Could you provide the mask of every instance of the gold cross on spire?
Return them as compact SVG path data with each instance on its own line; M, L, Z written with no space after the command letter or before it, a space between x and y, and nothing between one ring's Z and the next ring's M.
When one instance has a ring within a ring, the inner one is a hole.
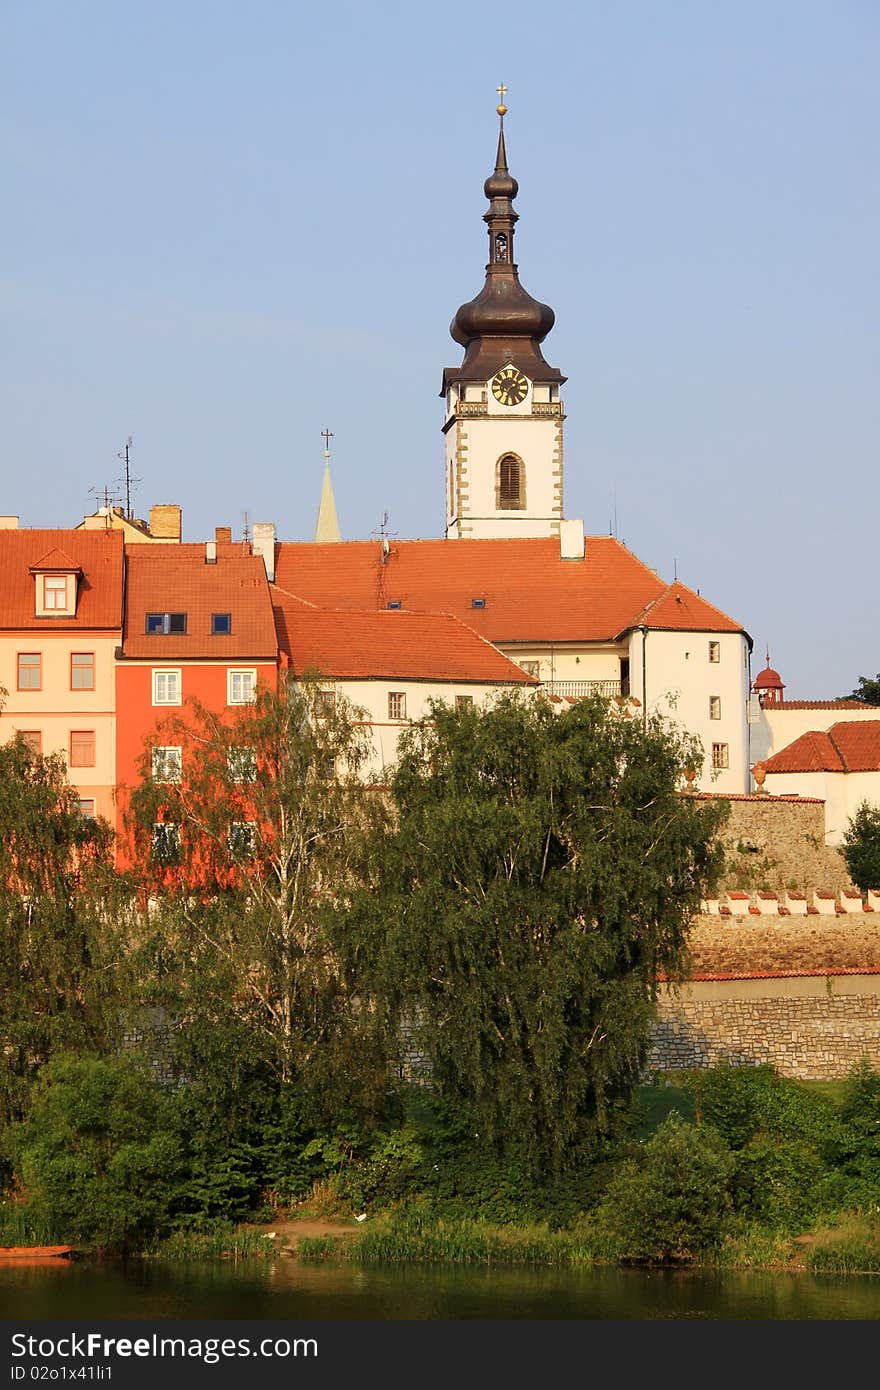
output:
M499 95L500 101L496 109L498 114L503 117L507 110L504 100L508 88L502 83L495 89Z

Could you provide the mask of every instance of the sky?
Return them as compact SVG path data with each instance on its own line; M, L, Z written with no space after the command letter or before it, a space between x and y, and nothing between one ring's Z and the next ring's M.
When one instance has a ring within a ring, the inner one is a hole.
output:
M132 510L145 518L154 503L180 503L185 541L274 520L280 539L312 539L321 489L325 427L332 430L332 477L343 538L440 536L445 520L441 372L462 359L447 330L456 308L481 288L486 257L483 182L495 160L497 85L507 84L507 156L519 184L517 255L523 285L557 313L543 352L565 375L565 515L583 518L588 535L614 533L665 579L680 578L738 620L754 639L753 674L769 652L792 698L835 698L880 669L878 609L880 210L877 158L880 105L880 9L875 0L585 0L543 8L517 0L447 0L447 4L181 0L0 0L0 138L4 170L0 232L0 509L29 526L75 526L109 491L122 499L120 452L131 437Z

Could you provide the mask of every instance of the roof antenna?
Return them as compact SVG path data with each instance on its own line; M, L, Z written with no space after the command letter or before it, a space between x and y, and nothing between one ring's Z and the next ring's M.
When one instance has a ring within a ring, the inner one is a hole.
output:
M677 582L677 561L676 557L673 557L674 582Z
M244 548L250 540L250 520L248 510L242 510L242 543Z
M390 533L387 530L389 515L385 510L379 529L371 533L373 538L381 538L381 560L383 564L386 562L390 553L390 544L389 535L397 536L398 532Z
M117 457L125 463L125 514L127 519L132 520L133 516L131 504L131 495L132 485L139 483L142 479L130 477L130 452L133 442L132 437L129 436L122 451L117 452Z
M98 512L103 512L106 527L110 529L112 525L111 510L113 506L118 504L120 500L116 495L111 493L109 488L106 484L100 491L97 486L93 487L89 489L89 494L102 499L98 505Z

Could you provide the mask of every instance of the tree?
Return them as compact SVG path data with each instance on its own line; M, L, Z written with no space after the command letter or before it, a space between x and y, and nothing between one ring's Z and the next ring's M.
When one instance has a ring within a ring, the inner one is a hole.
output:
M697 765L695 744L653 717L645 726L622 718L601 700L585 701L559 716L547 702L503 696L492 708L457 711L441 704L404 734L392 787L397 823L376 847L370 875L340 930L350 978L392 1019L417 1020L419 1044L429 1060L433 1087L468 1116L473 1133L537 1172L576 1163L581 1146L612 1128L643 1068L657 978L683 970L688 924L724 858L714 835L724 815L717 804L679 793L684 768Z
M863 800L848 824L843 837L842 852L852 881L863 893L880 887L880 807Z
M180 717L166 722L144 753L141 784L130 793L129 850L137 880L151 897L144 976L153 980L154 1001L165 1005L178 1024L178 1043L189 1075L225 1054L230 1071L242 1065L252 1075L271 1073L279 1084L294 1084L310 1092L317 1115L348 1107L367 1114L384 1104L386 1081L385 1046L372 1015L346 986L330 943L328 926L353 882L357 846L386 812L382 798L362 780L370 748L368 731L355 708L310 677L258 695L256 702L219 715L194 702ZM155 756L155 747L181 747L180 764Z
M118 1252L136 1248L165 1229L182 1161L180 1145L164 1117L170 1105L143 1067L132 1058L73 1058L61 1056L46 1066L36 1086L34 1103L26 1121L14 1128L8 1143L27 1191L32 1212L63 1240Z
M880 672L874 679L859 675L858 686L844 698L857 700L869 705L875 705L880 706Z
M25 1111L30 1083L44 1064L58 1051L105 1046L116 1030L122 950L113 905L112 832L105 822L81 815L76 791L69 785L61 756L38 757L19 736L0 746L0 1123L19 1118Z

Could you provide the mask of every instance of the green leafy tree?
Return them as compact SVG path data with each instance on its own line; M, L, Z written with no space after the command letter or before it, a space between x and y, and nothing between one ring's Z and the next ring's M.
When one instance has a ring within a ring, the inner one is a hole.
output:
M309 677L260 694L255 703L219 715L195 703L156 733L156 745L182 747L182 765L168 769L145 749L141 784L131 792L128 822L134 874L151 898L142 950L143 978L151 982L153 1002L162 1005L177 1024L178 1060L189 1077L203 1075L225 1053L229 1070L256 1078L271 1074L279 1087L294 1084L309 1093L316 1123L346 1111L368 1116L384 1107L387 1084L386 1048L374 1014L362 1007L342 976L328 929L354 879L363 839L388 814L381 796L363 781L371 744L359 711ZM217 1086L207 1086L203 1095L218 1097Z
M858 700L867 704L880 706L880 672L873 678L859 676L857 688L842 698Z
M735 1162L721 1136L711 1129L692 1126L673 1111L646 1144L640 1157L625 1160L613 1177L598 1213L600 1225L609 1237L618 1258L641 1261L687 1261L720 1244L728 1228L732 1206L729 1185Z
M842 853L853 883L863 892L880 888L880 807L863 800L848 824L843 836Z
M117 1028L123 954L114 902L117 880L112 867L112 833L105 822L81 816L76 792L68 783L63 758L35 756L19 736L0 746L0 1123L20 1118L26 1107L29 1084L42 1066L58 1051L106 1046Z
M180 1145L165 1117L169 1103L142 1064L130 1057L112 1059L59 1057L47 1065L36 1084L33 1103L27 1119L12 1130L8 1142L34 1218L45 1223L58 1239L116 1253L136 1249L166 1229L182 1160Z
M695 765L696 748L658 719L630 722L596 699L559 716L548 703L502 696L491 709L453 710L442 704L404 734L392 786L397 822L376 847L370 871L348 917L340 920L339 950L346 954L350 979L391 1020L414 1021L437 1094L461 1108L475 1137L516 1158L528 1172L561 1171L621 1115L643 1066L658 977L682 970L689 922L724 858L715 836L723 815L718 805L679 793L684 768Z

